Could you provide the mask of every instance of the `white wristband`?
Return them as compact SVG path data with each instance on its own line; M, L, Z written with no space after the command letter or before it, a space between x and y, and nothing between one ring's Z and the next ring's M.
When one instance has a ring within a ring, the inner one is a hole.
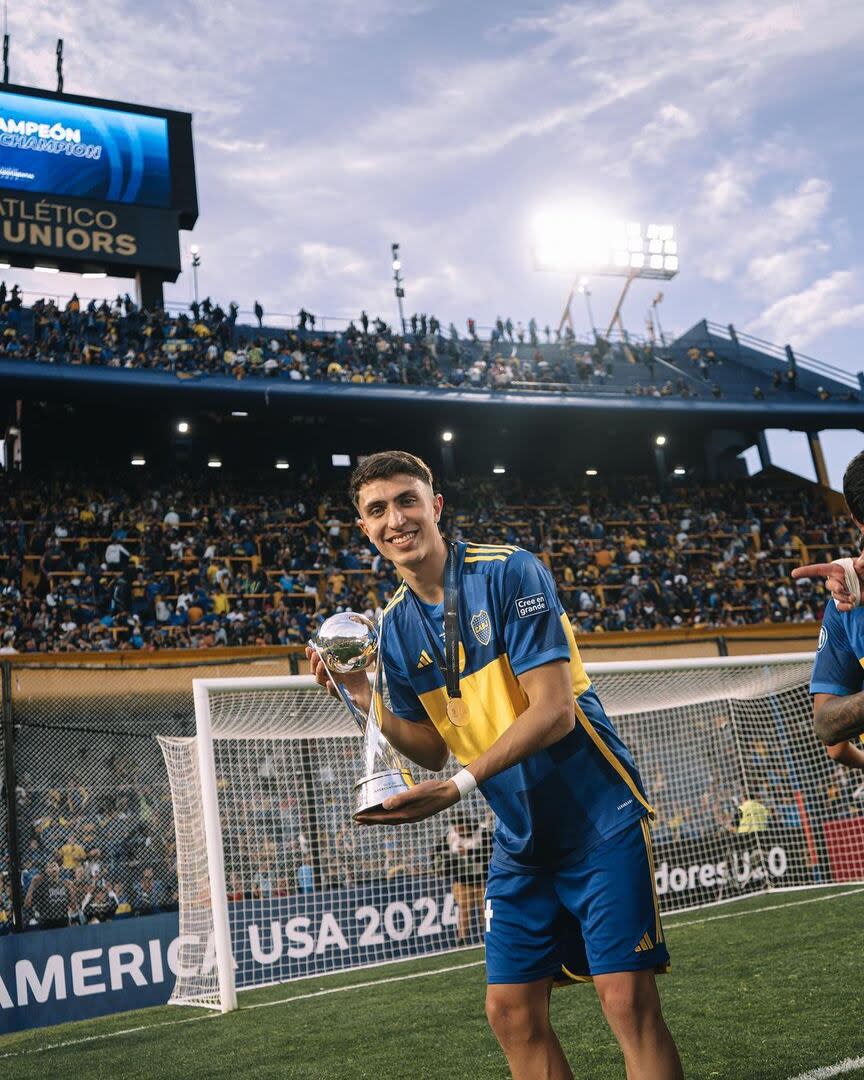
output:
M857 607L861 604L862 594L861 582L854 567L854 560L851 558L842 558L833 561L843 568L846 588L852 597L853 601L853 607Z
M465 797L477 788L477 781L468 768L464 768L449 778L456 786L459 791L460 799Z

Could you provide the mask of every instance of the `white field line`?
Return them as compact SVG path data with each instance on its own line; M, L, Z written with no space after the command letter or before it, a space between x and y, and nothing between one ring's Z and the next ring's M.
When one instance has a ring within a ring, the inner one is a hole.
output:
M864 892L864 887L838 892L820 897L810 898L806 900L793 901L735 912L672 923L666 923L666 929L676 929L680 927L699 925L706 923L740 917L821 902Z
M145 1024L134 1027L76 1039L72 1039L37 1047L8 1052L0 1054L0 1060L35 1054L51 1050L81 1045L167 1026L173 1026L217 1018L221 1013L211 1012L203 1015L177 1020L159 1022L151 1024Z
M855 1058L848 1058L836 1065L819 1067L798 1075L790 1080L828 1080L836 1076L864 1069L864 1056Z
M759 915L763 912L778 912L783 907L800 907L805 904L820 904L826 900L837 900L839 896L853 896L857 893L864 892L864 888L859 889L846 889L841 892L830 893L826 896L811 896L809 900L792 900L785 904L771 904L767 907L753 907L747 908L746 912L730 912L726 915L706 915L704 919L688 919L683 922L667 922L663 920L666 930L676 930L680 927L701 927L703 922L717 922L721 919L739 919L746 915Z
M285 1004L298 1000L304 1000L346 991L415 979L484 965L486 961L480 960L428 971L420 972L374 980L290 996L283 999L243 1006L244 1010L268 1007Z
M316 997L441 974L483 965L486 962L481 960L432 970L368 981L291 996L283 999L243 1006L242 1011L287 1004L297 1000L305 1000ZM212 1010L203 1015L177 1020L164 1021L65 1041L0 1054L0 1060L36 1054L51 1050L90 1043L164 1027L190 1023L205 1020L218 1019L221 1014Z
M199 1016L140 1025L135 1027L8 1052L0 1054L0 1061L20 1057L37 1054L57 1049L97 1042L154 1029L219 1018L221 1014L216 1012L208 1012ZM242 1011L277 1006L327 995L442 974L483 965L484 961L475 961L401 976L394 976L290 996L283 999L242 1006ZM667 928L696 925L719 920L733 918L807 904L818 903L853 894L864 892L864 887L800 901L796 901L671 924ZM818 1080L840 1074L836 1072L821 1073L805 1074L793 1080ZM833 1066L847 1072L853 1067L844 1062L839 1066Z

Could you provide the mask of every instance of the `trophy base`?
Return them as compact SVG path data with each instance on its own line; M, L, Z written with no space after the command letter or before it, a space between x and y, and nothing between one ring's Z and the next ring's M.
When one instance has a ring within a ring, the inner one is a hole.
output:
M402 772L394 769L390 769L364 777L357 781L354 788L354 818L361 814L381 808L381 803L387 798L409 790L409 786Z

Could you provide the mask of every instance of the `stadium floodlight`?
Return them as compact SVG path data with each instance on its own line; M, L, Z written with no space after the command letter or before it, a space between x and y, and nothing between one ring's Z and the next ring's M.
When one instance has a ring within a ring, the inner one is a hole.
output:
M659 447L665 446L667 441L667 436L660 434L655 437L655 445Z
M678 466L673 469L674 476L682 476L686 475L686 467Z
M191 266L193 274L193 285L194 301L197 305L199 296L198 287L198 269L201 265L200 250L198 245L193 244L190 248L190 253L192 257L191 262Z
M335 453L331 455L331 462L333 467L350 467L351 463L350 455Z
M213 457L207 461L208 468L217 469L222 467L222 462L219 458Z
M588 209L565 205L551 205L536 212L532 224L534 269L572 273L577 278L570 290L558 327L559 338L567 324L575 334L571 306L576 291L585 296L592 331L596 339L598 334L591 311L587 283L589 276L616 276L625 279L621 293L603 336L608 338L616 326L623 334L625 330L621 315L622 306L631 283L638 278L669 280L679 272L679 255L675 229L672 225L651 223L644 227L640 222L617 220L598 211L596 207Z
M107 277L107 272L103 271L94 271L90 272L82 272L82 278L89 279L103 279Z
M280 459L275 462L275 469L282 471L289 470L290 466L289 462Z
M186 421L179 421L176 426L178 433L183 434L187 434L190 429L190 424Z
M245 418L249 415L247 411L238 410L234 410L230 413L232 417Z
M137 467L144 466L146 465L146 459L142 456L138 455L134 455L131 459L130 464Z
M452 442L453 438L453 432L449 430L444 430L441 435L442 442L448 443Z
M506 473L506 468L502 465L495 465L492 470L493 474L498 475L502 475Z
M402 334L404 335L406 327L402 302L405 296L404 282L400 272L402 267L399 251L400 245L394 241L391 245L392 264L394 287L394 294L397 300L400 324Z
M50 274L56 274L60 273L59 268L50 266L40 265L34 265L33 269L37 272L45 273Z
M537 269L569 272L579 275L635 276L668 280L678 272L678 248L673 225L648 224L645 228L639 222L624 222L566 205L544 207L535 215L532 225L534 262Z
M598 470L593 468L585 469L585 475L589 477L593 477L598 475Z

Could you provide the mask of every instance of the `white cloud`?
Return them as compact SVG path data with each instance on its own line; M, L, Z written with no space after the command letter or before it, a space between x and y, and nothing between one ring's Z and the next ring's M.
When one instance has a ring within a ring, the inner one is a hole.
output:
M704 211L711 219L719 215L734 215L739 213L750 203L752 186L754 178L752 166L731 159L722 160L716 167L709 168L702 181L701 203Z
M829 331L841 328L864 328L864 304L861 300L864 276L860 270L839 270L813 282L805 289L786 296L772 304L747 326L748 331L766 336L771 340L794 343L802 348Z
M631 146L632 157L656 163L665 160L674 144L692 137L699 132L699 126L690 113L674 104L668 104L661 107L656 117L644 125Z
M802 182L796 191L779 197L774 200L771 209L776 216L778 225L786 230L790 237L802 235L817 229L824 214L827 209L831 193L831 184L825 179L813 177Z
M824 177L808 177L798 181L792 189L776 190L778 182L789 183L787 178L776 178L770 162L756 166L748 153L741 162L732 157L706 176L695 210L691 235L697 255L696 266L709 280L736 282L742 291L756 288L763 299L770 299L799 286L830 249L825 239L832 187ZM766 185L775 188L770 197L765 190Z
M796 287L806 276L808 270L812 264L816 247L807 245L801 245L770 254L756 256L747 263L746 270L747 278L761 289L764 294L769 295L785 294Z
M60 8L35 0L25 18L13 16L13 78L53 86L53 44L43 30L49 24L66 39L68 91L119 96L194 111L202 215L194 237L205 257L200 277L214 296L260 297L266 306L336 311L393 306L387 246L394 239L404 244L409 304L462 323L466 314L492 319L498 311L556 319L568 283L532 273L522 224L535 204L564 194L644 220L660 214L680 227L683 271L668 292L667 305L678 304L677 325L707 315L739 321L766 312L830 273L825 245L844 233L832 204L844 205L842 182L834 175L818 117L836 105L836 77L853 67L864 41L864 8L851 0L838 0L827 19L823 0L698 0L673 6L649 0L588 0L543 6L540 14L513 19L515 0L497 6L499 25L485 27L474 9L428 3L372 0L358 8L354 0L189 2L84 0ZM617 281L596 285L595 303L600 309L606 284L613 304ZM790 104L810 78L809 109ZM814 67L830 58L833 79L817 81ZM860 136L853 124L843 135L846 154ZM628 299L628 314L638 302L638 283Z

